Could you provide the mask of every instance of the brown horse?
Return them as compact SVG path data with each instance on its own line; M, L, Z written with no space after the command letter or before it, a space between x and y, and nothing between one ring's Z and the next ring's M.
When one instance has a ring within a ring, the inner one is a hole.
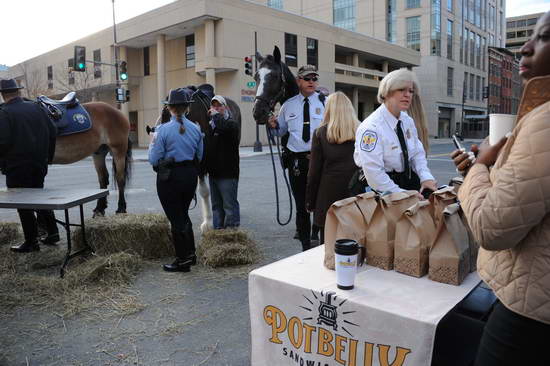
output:
M131 165L131 143L129 139L130 124L127 118L117 109L106 103L100 102L91 102L82 104L91 117L92 127L88 131L57 137L53 164L71 164L93 154L93 159L99 182L100 188L105 189L109 184L109 175L105 159L109 150L113 157L113 173L116 179L116 185L119 191L119 196L117 213L126 213L126 201L124 195L125 186L129 178ZM94 216L104 216L107 205L107 198L100 198L94 211Z

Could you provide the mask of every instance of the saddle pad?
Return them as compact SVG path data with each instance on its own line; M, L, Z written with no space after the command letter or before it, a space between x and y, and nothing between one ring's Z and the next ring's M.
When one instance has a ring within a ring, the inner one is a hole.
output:
M72 108L66 108L66 106L60 105L55 106L63 111L62 117L59 121L54 121L58 129L57 136L63 136L86 131L92 127L92 122L89 114L82 105L78 104L78 105Z

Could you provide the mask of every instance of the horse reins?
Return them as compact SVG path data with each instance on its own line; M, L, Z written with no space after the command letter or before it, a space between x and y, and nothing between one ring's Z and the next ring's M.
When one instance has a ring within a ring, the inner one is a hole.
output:
M280 141L279 136L274 136L270 130L268 124L266 124L266 134L268 138L268 142L272 164L275 185L277 221L279 225L284 226L290 222L292 218L293 207L292 198L292 191L289 182L282 160L280 148ZM278 189L278 182L273 151L273 144L276 144L277 152L283 173L283 177L287 187L289 198L290 209L288 219L284 222L281 221L280 214L280 203ZM281 64L281 79L282 85L279 91L271 101L269 101L261 97L256 96L254 99L262 101L268 105L270 110L269 116L272 116L276 105L286 93L284 74L283 68Z

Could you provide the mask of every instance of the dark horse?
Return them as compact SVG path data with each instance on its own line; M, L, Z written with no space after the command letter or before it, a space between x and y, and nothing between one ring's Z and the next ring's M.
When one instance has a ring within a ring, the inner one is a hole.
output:
M186 117L191 121L197 123L205 135L204 147L204 157L200 167L198 190L201 202L203 221L200 227L201 232L204 232L212 227L212 213L209 200L210 192L209 187L206 181L206 161L210 152L211 146L209 142L209 136L211 135L212 129L209 123L210 119L209 112L212 97L214 96L214 90L212 86L208 84L202 84L197 87L193 86L188 86L184 88L192 97L192 102L189 107ZM233 120L236 121L239 127L239 139L240 141L241 113L239 106L232 99L225 97L227 103ZM170 113L165 109L159 118L159 123L164 123L170 120Z
M281 54L279 48L275 45L273 55L268 55L264 57L259 54L256 55L259 63L258 69L255 75L255 79L258 86L253 111L253 116L257 124L266 124L277 103L283 104L288 99L298 94L299 90L295 77L284 62L281 61Z
M93 154L93 159L99 182L100 188L105 189L109 184L109 175L105 160L106 155L110 151L113 157L113 168L119 193L118 206L116 213L126 213L126 201L124 195L125 186L129 177L131 165L131 144L129 138L130 124L127 118L117 109L106 103L100 102L83 103L83 106L89 114L92 122L92 127L88 131L57 137L53 164L71 164ZM97 205L94 211L94 216L104 216L107 205L107 198L98 199Z

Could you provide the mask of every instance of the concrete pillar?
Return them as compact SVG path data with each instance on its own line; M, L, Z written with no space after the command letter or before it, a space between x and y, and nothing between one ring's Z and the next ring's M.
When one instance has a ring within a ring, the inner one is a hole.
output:
M359 54L355 53L353 54L352 63L354 67L359 67Z
M358 87L354 87L352 93L352 103L356 113L356 116L359 117L359 112L358 108L359 102L359 89Z
M389 65L388 61L383 61L382 66L382 70L384 73L388 73L389 71Z
M157 78L158 100L158 112L160 116L162 108L161 100L163 100L167 94L166 85L165 45L166 37L163 33L157 37Z
M210 64L215 56L215 25L214 20L208 18L205 22L205 50L206 72L206 82L212 85L216 90L216 81L215 68Z

